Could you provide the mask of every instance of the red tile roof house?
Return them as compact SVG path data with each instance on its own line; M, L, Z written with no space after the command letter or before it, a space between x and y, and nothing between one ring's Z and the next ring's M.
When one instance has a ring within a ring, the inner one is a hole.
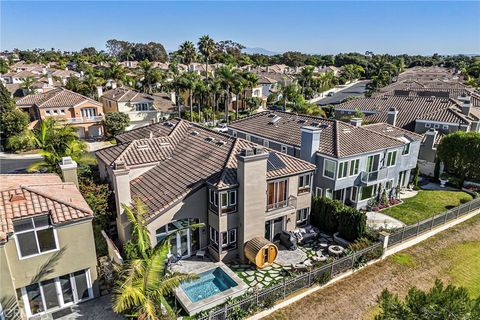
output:
M73 182L63 182L57 174L18 174L16 175L0 175L0 305L6 319L17 319L50 314L78 303L98 296L98 291L95 246L92 225L93 213ZM67 180L76 176L76 163L61 165Z
M52 117L74 127L81 139L93 139L101 137L105 134L102 122L104 115L102 104L85 96L63 88L58 88L44 93L31 94L20 99L16 103L17 107L29 113L32 120L43 120Z
M418 163L421 173L433 176L436 156L436 148L444 135L457 131L480 131L480 108L473 105L471 96L460 96L455 99L449 98L396 96L385 96L381 97L356 99L337 105L335 113L340 115L353 114L356 108L368 115L365 120L372 123L386 122L409 131L425 135L420 148Z
M239 137L305 160L315 164L317 169L314 177L313 184L316 195L336 199L360 209L366 207L370 199L375 197L384 190L393 195L396 186L403 188L409 184L411 169L415 168L422 136L384 123L376 125L367 125L361 126L361 119L353 119L353 125L335 120L300 115L284 112L268 112L260 113L231 123L229 127L229 134L235 137Z
M185 257L207 249L212 257L219 261L244 257L244 246L251 239L261 237L275 242L282 230L290 231L301 225L308 224L311 201L311 178L316 166L305 161L255 144L245 140L218 133L184 120L173 119L129 131L116 137L119 144L96 152L101 175L108 178L115 191L117 207L117 227L121 241L128 241L130 229L120 204L130 204L134 198L139 198L148 206L147 227L151 235L152 246L162 239L168 232L193 223L205 223L205 228L177 234L172 241L172 254Z

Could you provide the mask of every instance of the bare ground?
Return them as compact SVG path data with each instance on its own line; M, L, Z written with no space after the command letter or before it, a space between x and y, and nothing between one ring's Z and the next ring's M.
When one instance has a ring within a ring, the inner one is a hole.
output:
M454 266L453 260L443 259L440 251L467 242L480 242L480 214L471 219L431 238L415 246L400 252L411 256L414 265L407 266L400 264L390 257L383 261L367 267L351 276L316 292L264 318L265 320L310 319L335 320L372 319L377 297L385 287L403 297L412 286L425 290L431 288L437 277L447 283L452 280L447 272Z

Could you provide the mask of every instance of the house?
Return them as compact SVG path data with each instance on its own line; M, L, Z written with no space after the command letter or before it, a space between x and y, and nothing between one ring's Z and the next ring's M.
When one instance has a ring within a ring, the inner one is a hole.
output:
M131 122L127 130L143 126L151 123L160 121L161 119L169 117L176 112L175 100L170 95L163 93L148 94L140 92L136 90L124 87L119 87L107 91L101 95L100 101L102 102L105 112L121 112L126 113L129 117Z
M339 200L358 208L364 208L368 203L369 199L375 198L384 190L393 195L397 186L401 188L406 187L409 183L411 169L415 168L422 136L410 132L387 124L381 126L369 125L361 126L361 119L353 119L351 124L340 121L300 115L284 112L269 112L260 113L231 123L229 127L229 134L307 161L315 165L317 169L313 179L314 190L316 195Z
M44 120L51 117L70 125L75 128L80 138L85 139L92 139L104 136L104 131L102 122L103 118L103 109L102 104L85 96L63 88L57 88L43 93L30 94L16 101L17 107L29 113L32 120Z
M383 96L383 97L355 99L336 106L336 116L343 115L352 115L357 109L367 115L366 121L370 123L385 122L397 127L420 134L428 133L431 139L426 136L421 145L419 156L419 167L422 174L433 175L435 164L436 147L444 135L457 131L480 131L480 108L472 106L470 96L461 96L455 99L449 98L396 96Z
M64 182L55 174L25 174L5 175L1 174L0 179L0 281L1 285L0 296L0 319L24 319L34 317L45 319L54 319L55 312L95 297L99 295L97 276L96 256L92 224L93 213L73 182ZM76 181L76 164L65 160L61 166L67 181L69 177Z
M207 250L215 260L244 259L244 245L253 238L260 237L275 242L283 230L291 230L309 223L311 199L311 178L316 166L299 159L255 144L251 142L212 131L202 126L179 119L173 119L129 131L117 136L117 145L96 152L101 176L108 178L115 192L117 207L117 226L119 237L122 242L129 240L130 228L121 205L132 203L137 197L147 205L148 213L145 218L153 246L170 232L195 223L205 223L203 228L178 232L171 240L171 254L187 258L199 250Z

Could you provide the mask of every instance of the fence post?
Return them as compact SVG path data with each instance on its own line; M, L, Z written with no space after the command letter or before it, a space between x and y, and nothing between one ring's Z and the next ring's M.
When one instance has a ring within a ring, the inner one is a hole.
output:
M430 231L431 230L432 230L435 218L435 214L431 219Z
M224 307L224 316L226 320L228 315L227 309L228 311L227 306L229 304L225 304Z
M283 299L287 298L286 297L286 280L284 277L283 282Z
M468 212L470 212L471 211L472 201L470 201L469 204Z
M335 261L335 259L332 263L330 275L330 281L333 277L333 273Z
M459 211L457 207L456 210L456 220L459 216Z
M417 221L416 237L419 233L420 221Z
M448 212L447 210L444 215L445 216L444 223L445 224L447 222Z
M353 270L355 263L355 251L352 256L352 264L351 269Z
M385 257L385 253L388 247L389 243L389 241L390 233L389 233L385 231L381 231L379 234L379 239L383 244L383 253L381 259L384 259Z
M406 229L405 225L402 230L402 235L400 243L401 242L405 241L404 240L405 227Z
M312 271L309 271L308 276L308 287L312 286L311 285L311 277Z

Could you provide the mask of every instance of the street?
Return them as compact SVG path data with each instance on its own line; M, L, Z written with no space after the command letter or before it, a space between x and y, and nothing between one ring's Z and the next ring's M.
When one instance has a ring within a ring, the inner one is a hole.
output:
M334 96L328 96L324 98L317 101L317 105L321 106L333 104L338 104L348 97L351 96L359 97L364 96L364 94L366 90L366 86L368 82L367 80L363 81L360 81L352 86L340 91L336 92Z
M37 161L39 161L39 159L6 159L0 158L0 173L2 174L9 173L15 170L25 169L31 164Z

